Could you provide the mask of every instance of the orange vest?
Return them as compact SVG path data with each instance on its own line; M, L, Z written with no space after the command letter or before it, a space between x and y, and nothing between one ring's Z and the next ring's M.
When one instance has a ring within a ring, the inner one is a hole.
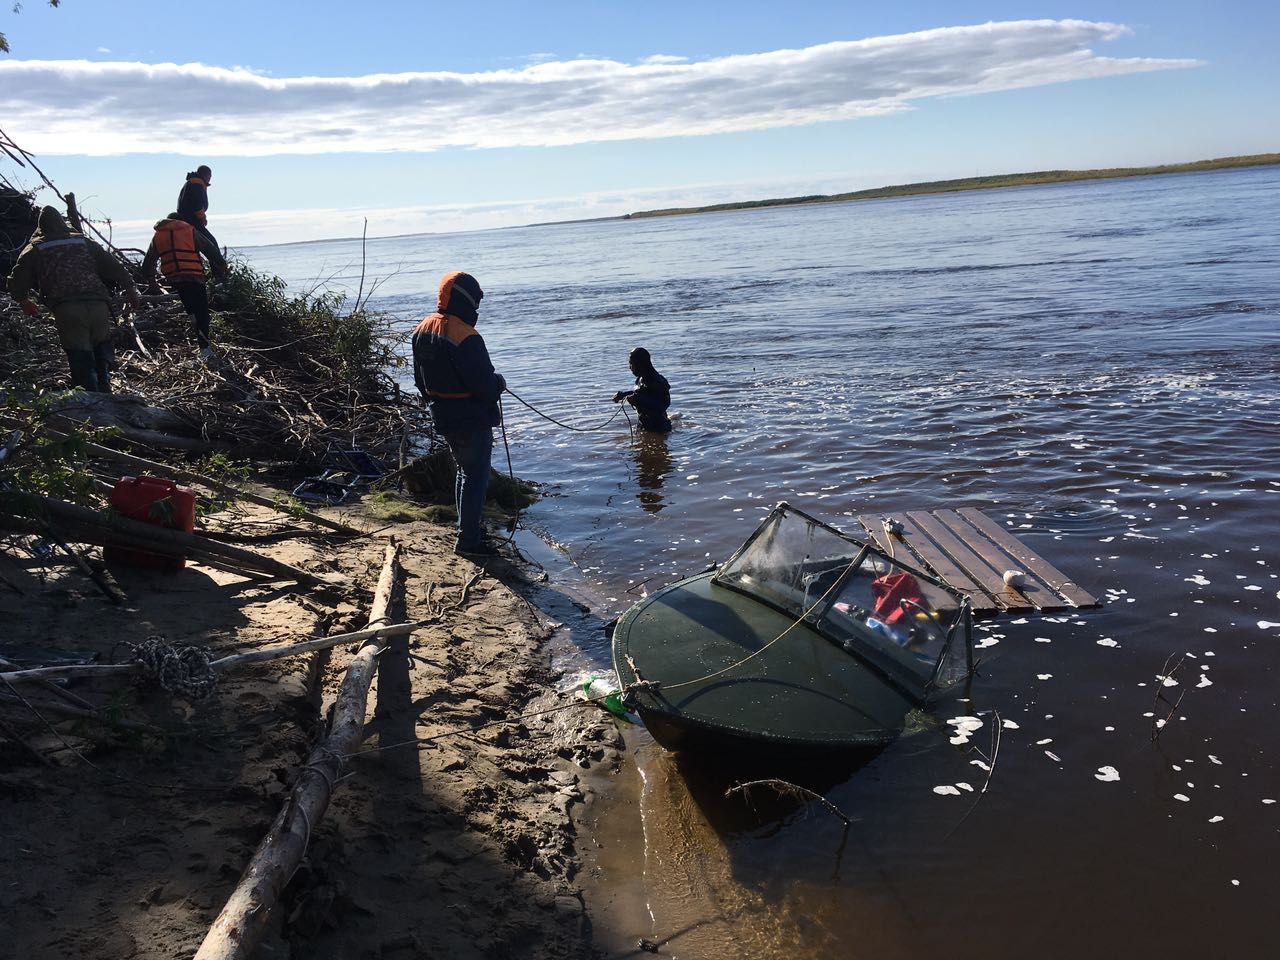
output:
M194 227L181 220L165 220L155 230L154 241L163 274L171 280L192 279L205 280L205 270L197 246Z

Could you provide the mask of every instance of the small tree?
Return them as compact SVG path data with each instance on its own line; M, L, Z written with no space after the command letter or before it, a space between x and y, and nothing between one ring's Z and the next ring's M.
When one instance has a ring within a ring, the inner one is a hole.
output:
M0 52L8 53L10 49L4 33L0 32ZM15 0L12 7L13 12L16 13L20 11L22 5L20 0ZM50 7L58 7L60 4L60 0L48 0Z

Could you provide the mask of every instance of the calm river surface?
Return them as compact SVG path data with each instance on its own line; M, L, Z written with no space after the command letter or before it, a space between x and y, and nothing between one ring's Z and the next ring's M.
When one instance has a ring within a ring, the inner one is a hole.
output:
M569 424L597 425L616 412L608 397L629 384L626 350L643 344L672 384L677 427L668 438L632 439L620 417L599 432L566 432L507 399L508 434L516 473L549 487L525 523L566 555L606 620L658 585L727 557L771 507L783 498L849 531L858 512L980 506L1107 604L1083 615L998 619L980 633L982 662L970 703L945 705L938 727L903 739L825 794L856 822L849 828L815 805L754 816L717 798L723 786L640 742L645 896L650 914L626 934L664 940L663 954L685 958L910 957L1275 956L1280 832L1280 240L1280 168L1257 169L665 219L572 224L369 242L368 276L385 278L373 303L411 324L433 309L437 278L449 268L473 271L486 289L480 329L514 392ZM354 286L360 272L358 241L252 249L251 261L302 286L316 278ZM976 712L984 726L966 743L953 743L946 718ZM1178 708L1153 744L1157 692ZM1182 661L1169 688L1158 679L1170 657ZM606 661L603 639L585 654Z

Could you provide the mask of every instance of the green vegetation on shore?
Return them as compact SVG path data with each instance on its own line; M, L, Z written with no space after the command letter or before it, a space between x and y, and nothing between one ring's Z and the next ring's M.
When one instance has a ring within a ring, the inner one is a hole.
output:
M928 195L932 194L1080 181L1170 174L1280 164L1280 152L1148 167L1044 171L957 179L888 186L832 195L814 195L717 204L697 207L659 209L628 214L624 219L679 215L797 205Z

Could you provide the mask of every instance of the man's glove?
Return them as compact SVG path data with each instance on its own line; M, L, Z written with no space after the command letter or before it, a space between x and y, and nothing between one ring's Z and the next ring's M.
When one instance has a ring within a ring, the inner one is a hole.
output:
M34 317L38 315L39 311L39 307L35 302L28 298L24 298L19 303L20 308L25 315L29 317Z
M626 399L629 395L629 391L619 391L612 397L612 402L618 403Z
M506 383L505 379L501 374L495 373L495 378L498 384L498 390L499 394L506 391Z

